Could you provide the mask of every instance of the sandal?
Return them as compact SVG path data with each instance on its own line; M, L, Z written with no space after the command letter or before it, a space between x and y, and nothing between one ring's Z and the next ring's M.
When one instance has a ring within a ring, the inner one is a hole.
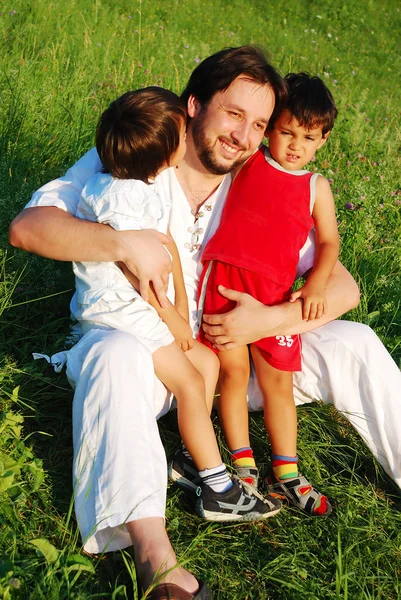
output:
M146 596L146 600L212 600L212 595L210 590L204 581L198 580L199 585L199 589L194 595L185 590L181 587L171 583L163 583L156 586L148 596Z
M287 501L291 504L299 508L311 516L326 516L330 515L332 511L332 507L326 496L314 489L308 480L303 476L299 474L297 478L289 480L274 481L267 476L264 481L269 494L274 497Z
M256 490L258 489L259 473L257 467L242 467L236 466L238 467L234 467L237 474L240 480L246 483Z

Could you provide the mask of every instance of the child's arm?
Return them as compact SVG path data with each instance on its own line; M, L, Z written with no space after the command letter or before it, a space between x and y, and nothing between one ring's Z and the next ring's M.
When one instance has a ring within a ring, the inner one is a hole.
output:
M186 292L183 274L181 262L177 246L173 239L169 247L169 251L171 255L172 263L172 272L175 294L174 306L178 313L189 323L189 309L187 293ZM167 235L172 239L170 232L168 230Z
M141 201L142 211L132 211L130 199L124 192L104 193L96 197L90 195L84 201L86 205L85 210L93 213L97 221L108 225L118 230L141 230L148 224L145 216L147 204L151 202L151 196L152 192L147 190L148 196L138 190L138 197ZM180 309L183 313L184 317L177 311L173 304L166 299L165 303L161 306L155 294L155 290L149 285L147 301L151 304L168 327L183 351L189 350L194 344L191 327L188 322L188 304L184 305L183 293L179 293ZM171 237L167 236L171 241L169 245L170 256L177 264L172 266L172 270L175 274L174 281L181 275L182 287L185 294L182 272L177 248ZM137 291L142 292L138 278L129 270L123 262L117 262L125 276Z
M178 251L175 243L172 240L169 249L172 259L172 270L175 289L175 307L167 298L167 308L161 307L153 291L152 287L149 288L149 304L154 307L156 311L168 327L183 351L190 350L194 344L193 333L188 321L189 319L188 304ZM135 289L139 290L139 282L136 276L128 270L124 263L118 263L125 276Z
M326 291L327 282L337 260L339 252L339 240L334 200L329 183L324 177L319 176L316 182L316 199L312 215L315 223L316 235L316 251L314 265L305 285L290 295L290 302L294 302L298 298L303 298L303 308L302 315L304 320L312 320L321 318L327 310Z

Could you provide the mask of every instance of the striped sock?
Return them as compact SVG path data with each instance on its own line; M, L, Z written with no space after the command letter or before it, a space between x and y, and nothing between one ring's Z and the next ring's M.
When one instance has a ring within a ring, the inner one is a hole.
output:
M236 467L257 467L255 462L253 453L252 448L248 447L244 447L238 449L231 452L232 456L233 466Z
M232 481L224 464L222 464L216 467L199 471L199 474L202 480L202 482L209 486L212 490L216 492L221 493L226 491L232 487Z
M298 475L298 470L297 466L298 458L297 456L293 457L272 454L271 457L273 473L274 477L278 480L286 480L295 479Z

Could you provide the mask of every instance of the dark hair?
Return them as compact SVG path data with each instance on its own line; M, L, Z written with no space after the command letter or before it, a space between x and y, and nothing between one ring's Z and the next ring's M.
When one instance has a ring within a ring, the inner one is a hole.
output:
M286 86L281 76L275 68L270 64L265 51L259 47L252 45L239 46L241 47L223 49L202 61L195 69L191 75L187 85L181 95L181 99L187 104L189 97L194 96L204 108L217 92L226 90L238 76L243 76L262 85L269 84L275 95L275 110L279 110L282 103L286 96Z
M179 146L181 127L186 121L186 111L185 106L181 99L171 91L154 86L127 92L113 102L101 116L96 130L96 147L103 166L103 171L119 179L137 179L148 183L149 178L153 178L164 164L169 164L170 158Z
M299 74L291 73L284 77L288 90L288 94L286 102L282 105L281 112L288 110L292 116L296 118L301 126L310 129L321 126L323 135L329 132L333 128L338 112L332 94L320 78L303 72ZM272 119L270 119L268 129L271 130L274 126L275 121L280 113L276 113Z

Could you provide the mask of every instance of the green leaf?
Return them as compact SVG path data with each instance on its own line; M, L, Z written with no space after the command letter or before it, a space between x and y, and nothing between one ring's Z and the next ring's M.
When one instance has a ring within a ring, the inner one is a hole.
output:
M6 577L9 574L13 572L14 568L14 566L12 562L8 559L4 559L0 560L0 578Z
M370 326L376 322L380 317L381 314L379 310L377 310L372 312L367 315L367 324Z
M44 557L48 563L53 563L57 561L59 553L57 549L47 540L43 538L38 538L28 542L32 545L35 546Z
M13 389L12 394L12 399L14 402L18 402L18 397L20 386L17 386L17 387Z
M68 555L65 561L66 566L70 566L76 564L84 565L89 566L93 566L91 561L86 557L81 555L82 554L71 554L69 555Z
M86 557L79 554L72 554L67 557L65 562L66 566L68 572L73 571L85 571L89 572L93 574L95 573L95 569L93 565L90 560Z
M38 459L34 459L31 463L27 465L29 471L33 474L34 479L32 487L32 491L37 491L43 482L44 478L44 472L42 466L42 462Z
M84 571L93 574L95 573L95 568L91 565L84 565L77 564L66 567L66 571L68 572L75 571Z
M0 493L2 493L6 491L13 486L14 478L14 473L11 471L6 471L5 473L0 476Z

